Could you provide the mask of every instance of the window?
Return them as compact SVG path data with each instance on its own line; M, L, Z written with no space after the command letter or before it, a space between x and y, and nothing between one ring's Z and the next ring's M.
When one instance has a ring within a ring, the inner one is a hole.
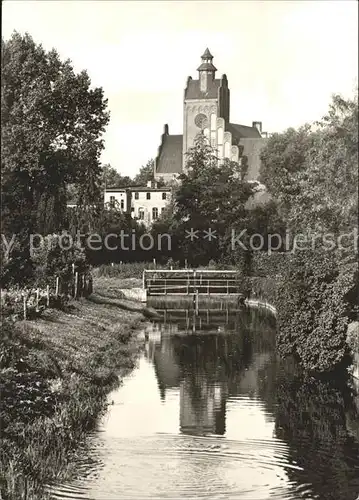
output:
M161 210L161 214L163 214L165 209L165 207L162 207Z
M139 198L139 193L137 192L136 191L134 195L136 196L134 196L137 201Z
M140 220L144 220L144 210L141 206L141 208L139 208L138 212L138 216Z
M168 193L164 192L162 194L162 200L166 200L167 198L167 194Z
M120 202L120 206L121 210L124 210L124 199L121 199Z
M146 194L146 199L149 200L151 199L151 194L152 193L148 192Z
M115 206L116 200L115 196L111 195L110 198L110 206L113 207Z
M131 210L131 212L134 212L135 209L132 205Z
M152 212L152 219L154 220L158 219L158 209L157 207L153 207Z

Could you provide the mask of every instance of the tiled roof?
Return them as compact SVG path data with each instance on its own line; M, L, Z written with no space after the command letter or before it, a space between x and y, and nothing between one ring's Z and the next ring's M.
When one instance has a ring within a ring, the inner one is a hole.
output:
M232 137L236 138L238 140L244 138L261 138L261 134L259 132L256 127L247 126L238 124L234 124L230 123L226 125L226 130L232 133Z
M210 98L210 99L218 97L218 88L220 87L221 79L216 79L208 81L208 87L206 92L202 92L200 89L200 84L199 80L189 79L187 85L185 93L185 99L197 99Z
M156 169L156 174L163 174L168 173L173 174L182 172L182 155L183 135L164 135L160 153L157 160Z
M213 59L213 57L208 48L207 47L204 53L201 57L202 59L209 58Z

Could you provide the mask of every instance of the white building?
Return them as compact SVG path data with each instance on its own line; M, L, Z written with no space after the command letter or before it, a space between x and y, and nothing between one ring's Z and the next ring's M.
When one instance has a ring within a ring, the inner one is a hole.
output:
M125 213L129 213L134 218L148 226L158 219L171 199L172 189L168 186L159 188L155 182L149 181L147 186L143 187L115 188L107 188L105 192L104 202L110 206L116 206Z

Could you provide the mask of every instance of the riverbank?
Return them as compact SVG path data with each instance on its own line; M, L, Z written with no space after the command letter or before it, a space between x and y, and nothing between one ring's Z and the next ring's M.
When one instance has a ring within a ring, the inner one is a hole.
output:
M142 305L114 298L99 282L94 288L100 295L94 294L89 298L71 302L65 311L47 309L41 318L33 321L22 321L3 325L1 354L2 432L1 457L1 499L32 499L45 498L44 485L73 474L71 463L79 448L86 445L86 434L95 427L99 417L107 410L107 393L119 384L122 377L134 368L141 346L135 339L143 325L145 309Z

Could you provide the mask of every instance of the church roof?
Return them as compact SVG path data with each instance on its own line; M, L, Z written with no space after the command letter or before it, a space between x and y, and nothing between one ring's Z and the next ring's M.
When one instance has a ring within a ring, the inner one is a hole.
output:
M213 57L208 48L206 48L206 49L202 56L201 57L202 59L206 59L210 58L213 59Z
M259 132L256 127L247 126L238 124L236 124L230 123L226 125L226 130L232 134L232 137L237 139L238 140L244 138L261 138L261 134Z
M201 99L205 98L214 99L218 97L218 90L221 83L221 79L210 80L207 85L207 91L205 92L201 91L200 84L199 80L190 79L188 82L185 92L185 99Z
M175 173L182 173L182 155L183 139L183 135L164 135L160 153L156 165L156 174Z
M197 71L206 71L213 72L217 71L217 68L210 62L202 62L200 66L197 69Z

